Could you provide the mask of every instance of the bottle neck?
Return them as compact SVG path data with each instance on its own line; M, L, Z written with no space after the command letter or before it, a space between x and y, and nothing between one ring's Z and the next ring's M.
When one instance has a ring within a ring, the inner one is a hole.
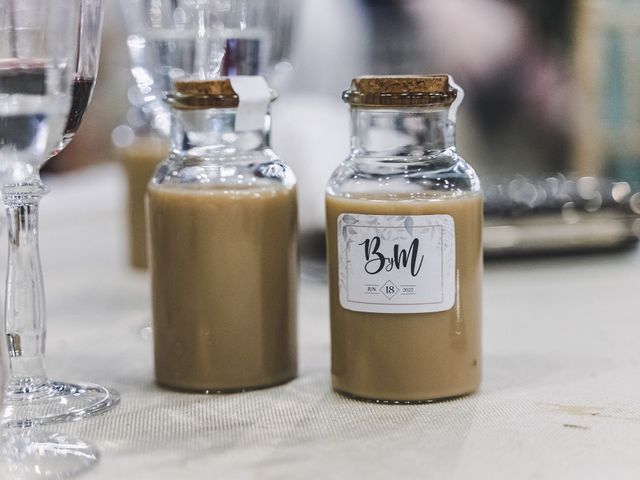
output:
M236 123L237 109L219 109L210 108L188 110L172 109L171 134L172 150L181 152L185 155L196 157L226 156L231 157L247 152L259 151L269 147L270 139L270 114L265 115L264 128L256 130L238 132L235 127Z
M448 118L449 111L446 107L437 109L431 108L380 109L362 108L353 107L351 111L352 119L352 156L360 158L367 158L378 159L382 157L390 159L394 157L418 157L423 158L437 152L455 147L455 123Z

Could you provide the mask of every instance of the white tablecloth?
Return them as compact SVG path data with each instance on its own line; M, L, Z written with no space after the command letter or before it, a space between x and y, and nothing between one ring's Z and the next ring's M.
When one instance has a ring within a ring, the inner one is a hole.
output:
M330 386L330 356L327 287L322 282L304 280L300 297L300 378L284 386L256 392L219 396L179 394L159 389L153 383L151 342L139 331L150 320L147 275L130 270L126 264L123 204L123 180L116 166L104 166L48 181L53 190L42 202L41 245L48 303L48 368L53 379L94 381L118 388L123 396L118 409L99 417L49 428L78 436L95 443L103 453L100 465L82 478L93 479L327 478L539 479L640 478L640 254L631 253L492 263L486 267L484 323L484 380L479 394L457 400L417 406L387 406L348 400L333 393Z

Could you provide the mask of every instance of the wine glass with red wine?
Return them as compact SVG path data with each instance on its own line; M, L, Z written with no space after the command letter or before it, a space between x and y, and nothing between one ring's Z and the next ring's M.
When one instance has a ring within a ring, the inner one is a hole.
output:
M9 244L5 314L6 332L10 361L10 372L5 401L4 424L20 427L75 420L107 411L119 402L119 394L115 391L92 383L69 383L49 380L45 370L44 357L46 329L43 281L38 248L38 206L40 199L48 190L40 179L39 170L48 159L67 145L78 128L91 95L98 62L102 16L101 0L0 0L0 180L7 217ZM62 24L50 25L58 16L57 8L66 11L68 16L59 20Z

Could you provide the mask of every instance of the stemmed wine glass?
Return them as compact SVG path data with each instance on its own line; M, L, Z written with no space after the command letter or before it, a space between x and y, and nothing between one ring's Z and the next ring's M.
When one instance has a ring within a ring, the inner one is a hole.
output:
M40 179L39 170L46 160L66 146L77 129L90 97L97 68L102 17L101 0L0 0L0 180L7 216L9 243L5 316L10 365L10 373L5 402L4 422L11 426L25 426L74 420L103 412L119 403L118 393L98 385L86 383L76 384L48 380L45 371L44 358L45 336L45 309L43 283L38 247L38 203L48 189Z

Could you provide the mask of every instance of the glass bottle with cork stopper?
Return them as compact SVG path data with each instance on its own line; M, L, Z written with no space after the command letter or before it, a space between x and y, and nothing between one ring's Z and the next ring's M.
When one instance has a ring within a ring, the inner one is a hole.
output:
M127 187L126 198L128 245L128 258L130 266L137 269L147 269L148 258L146 241L145 198L147 186L159 162L167 158L169 151L169 140L153 126L153 122L145 110L144 100L136 87L131 87L128 92L131 107L127 113L127 123L117 126L112 133L112 143L125 177Z
M481 374L482 198L479 180L474 170L455 150L455 114L464 92L447 75L356 77L342 98L350 105L352 120L352 147L348 159L340 165L329 180L326 194L327 240L331 312L332 378L334 390L359 398L389 402L422 402L468 394L478 389Z
M160 164L148 187L147 199L153 307L153 327L156 381L172 389L201 392L233 392L279 384L295 378L297 367L296 324L297 242L297 207L294 175L269 147L269 119L268 108L270 91L261 77L234 77L212 80L175 82L175 92L167 97L172 110L172 150L167 160ZM243 94L248 87L252 104L243 103Z

